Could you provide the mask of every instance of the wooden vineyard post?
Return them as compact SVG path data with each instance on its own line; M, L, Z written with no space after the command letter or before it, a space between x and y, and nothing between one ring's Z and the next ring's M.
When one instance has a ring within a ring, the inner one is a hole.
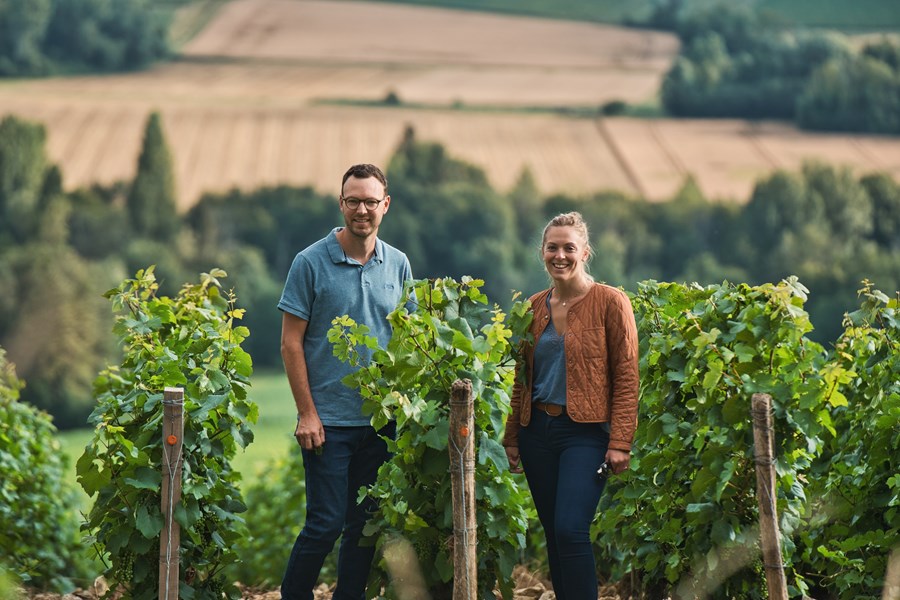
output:
M775 497L775 484L776 480L773 451L774 444L771 408L771 398L768 394L754 393L751 402L752 408L757 484L757 495L760 519L760 532L764 565L770 600L787 600L788 596L781 549L781 540L777 517Z
M453 559L454 567L453 600L475 600L477 596L477 573L475 495L474 407L471 380L458 380L453 383L450 404L449 435L449 445L454 533L453 544Z
M159 593L159 600L177 600L179 596L180 536L180 526L174 519L175 506L180 502L182 487L183 408L184 396L183 388L167 387L164 392L163 403L164 416L163 421L163 434L161 504L163 519L163 527L160 538Z

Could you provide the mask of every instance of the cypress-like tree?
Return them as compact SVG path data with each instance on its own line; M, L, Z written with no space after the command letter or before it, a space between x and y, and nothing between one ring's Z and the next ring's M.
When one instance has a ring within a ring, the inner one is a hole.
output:
M159 113L155 112L150 115L146 126L135 179L127 199L127 205L133 231L139 236L164 241L171 240L177 231L179 221L176 208L175 182L171 156L165 140Z
M8 116L0 122L0 249L12 243L21 243L34 234L39 202L47 166L45 151L46 132L43 125L28 122L12 116Z

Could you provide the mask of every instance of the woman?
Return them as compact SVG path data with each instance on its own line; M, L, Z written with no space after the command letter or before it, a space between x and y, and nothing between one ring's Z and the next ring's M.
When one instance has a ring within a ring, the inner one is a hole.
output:
M544 266L552 281L551 287L531 297L533 342L524 347L512 396L512 413L508 419L504 440L511 471L525 473L546 538L552 584L558 600L597 600L598 584L589 530L607 477L598 471L603 466L616 475L629 467L631 444L636 427L638 396L638 357L636 324L630 301L623 291L595 282L585 269L591 254L587 227L580 213L572 212L555 216L545 228L541 247Z

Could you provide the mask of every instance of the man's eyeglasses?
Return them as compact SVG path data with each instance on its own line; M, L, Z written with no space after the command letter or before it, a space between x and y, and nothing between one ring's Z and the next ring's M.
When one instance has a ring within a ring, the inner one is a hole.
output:
M341 198L349 210L357 210L360 204L363 204L367 210L375 210L384 199L376 199L370 198L362 200L357 198L350 197L348 198Z

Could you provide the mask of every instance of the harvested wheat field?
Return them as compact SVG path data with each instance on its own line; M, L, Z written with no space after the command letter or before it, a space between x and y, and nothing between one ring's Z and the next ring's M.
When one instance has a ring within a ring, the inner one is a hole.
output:
M235 0L224 5L216 17L184 49L178 60L139 73L0 82L0 115L12 114L46 124L50 159L61 166L67 188L132 178L148 113L160 111L174 162L181 207L186 209L204 193L279 184L310 185L334 193L340 173L352 162L386 163L409 125L420 139L443 143L451 154L484 168L493 184L502 190L511 186L524 168L530 169L544 193L586 194L608 188L659 200L668 199L691 173L708 196L744 200L756 179L777 168L794 169L810 158L848 166L860 171L883 170L900 177L900 138L854 135L812 134L778 123L753 124L737 120L603 119L569 117L551 112L547 108L595 108L611 99L639 103L653 100L662 77L677 51L677 40L666 34L600 25L366 2L306 0ZM403 103L399 106L374 106L392 91Z

